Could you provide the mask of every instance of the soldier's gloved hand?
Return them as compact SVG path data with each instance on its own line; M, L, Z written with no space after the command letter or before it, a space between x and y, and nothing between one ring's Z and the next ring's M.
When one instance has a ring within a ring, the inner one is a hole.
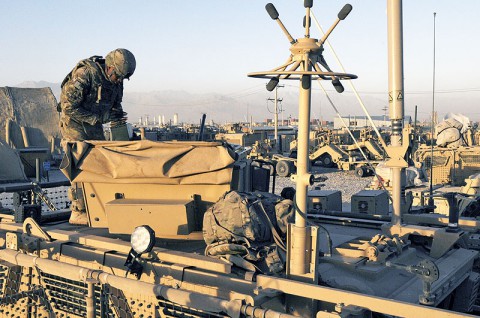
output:
M110 111L110 120L118 120L123 118L126 114L123 110L119 110L119 109L112 108Z
M115 109L111 109L110 114L109 121L111 122L111 126L113 127L120 126L126 124L126 119L127 113L122 110Z
M102 123L101 118L96 114L92 114L92 115L87 122L89 124L93 126L97 125L98 123Z

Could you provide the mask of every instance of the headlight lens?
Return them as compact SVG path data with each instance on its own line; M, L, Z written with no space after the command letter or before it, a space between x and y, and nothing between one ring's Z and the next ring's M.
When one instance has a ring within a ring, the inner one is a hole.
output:
M141 254L151 251L155 243L155 232L147 225L143 225L135 228L135 229L131 236L131 247L136 253Z

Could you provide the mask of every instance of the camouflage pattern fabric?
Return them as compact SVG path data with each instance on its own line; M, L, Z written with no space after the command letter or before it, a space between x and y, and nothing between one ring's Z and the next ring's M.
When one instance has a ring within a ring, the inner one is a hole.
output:
M203 225L203 235L206 243L211 244L215 242L234 241L239 241L242 237L252 243L270 241L271 239L271 232L269 226L265 221L258 205L261 199L252 193L247 193L231 191L218 201L204 214ZM269 217L274 217L274 212L269 209L271 216ZM273 199L278 201L281 199L277 197Z
M285 245L284 241L287 223L294 221L294 215L293 202L276 195L264 192L247 193L232 191L227 193L205 212L203 222L203 236L207 246L205 253L208 256L227 259L236 265L250 271L257 271L267 274L277 275L283 271L285 264Z
M64 139L71 140L105 140L102 124L109 122L113 123L124 120L124 113L121 105L123 94L123 83L114 84L110 82L105 72L105 62L101 57L95 56L81 61L80 61L70 73L66 77L62 83L62 88L60 100L61 113L60 128Z

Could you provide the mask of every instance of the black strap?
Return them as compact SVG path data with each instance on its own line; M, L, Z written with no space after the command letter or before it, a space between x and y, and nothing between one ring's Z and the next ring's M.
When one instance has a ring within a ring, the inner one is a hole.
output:
M262 214L265 219L266 217L266 222L267 222L271 230L274 241L278 246L281 249L285 251L286 251L286 247L281 237L276 230L267 214L263 205L260 199L257 202L260 207L260 209L263 213Z

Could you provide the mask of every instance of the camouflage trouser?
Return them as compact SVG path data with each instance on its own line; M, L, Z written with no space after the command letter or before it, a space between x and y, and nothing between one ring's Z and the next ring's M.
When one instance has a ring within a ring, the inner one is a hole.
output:
M86 213L86 208L84 199L83 195L83 191L80 184L75 182L73 182L68 192L68 196L71 201L71 208L72 212Z
M105 140L102 124L91 125L87 123L78 123L68 119L63 118L60 122L60 127L63 138L61 144L66 154L66 145L68 141L100 140ZM86 208L82 189L80 184L73 182L69 190L68 194L71 201L71 206L72 216L79 213L86 214Z
M69 223L75 225L81 225L83 226L88 225L88 217L84 198L83 194L83 190L80 183L72 183L72 187L69 190L69 197L71 201L71 212L70 216Z
M106 140L103 132L103 127L101 123L94 125L93 126L87 123L78 123L74 121L62 119L60 123L60 127L63 139L79 141L88 140Z

